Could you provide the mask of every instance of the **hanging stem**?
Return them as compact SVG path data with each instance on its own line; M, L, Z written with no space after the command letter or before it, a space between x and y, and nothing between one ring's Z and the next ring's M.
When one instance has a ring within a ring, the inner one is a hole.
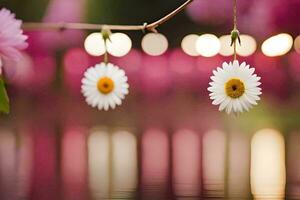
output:
M241 45L241 43L238 29L237 28L237 0L233 0L233 29L231 33L231 46L233 45L234 50L233 59L236 60L237 58L236 41L238 40Z
M105 48L104 59L104 63L107 65L109 61L109 57L107 49L107 42L105 39L104 44Z
M236 42L235 40L233 46L234 50L234 54L233 55L235 61L237 58L236 46Z
M237 30L237 0L232 0L234 1L233 4L233 18L234 30Z
M237 8L237 0L234 0L233 11L233 18L234 30L237 30L237 16L236 12ZM236 49L236 38L234 41L234 59L235 61L237 56L235 55L237 54Z
M109 26L104 26L102 30L101 29L102 38L103 36L105 50L104 57L104 63L107 65L109 61L108 54L107 45L107 41L110 40L111 31L110 30L108 27Z

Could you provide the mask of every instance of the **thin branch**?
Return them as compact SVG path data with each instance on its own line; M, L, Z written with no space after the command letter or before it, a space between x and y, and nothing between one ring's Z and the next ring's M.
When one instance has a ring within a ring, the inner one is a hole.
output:
M149 31L156 32L155 28L156 28L160 25L166 22L172 18L186 8L189 4L193 2L193 0L188 0L176 9L167 15L160 19L146 26L146 29Z
M184 9L191 3L194 1L192 0L187 0L186 2L170 13L162 18L152 23L143 25L112 25L100 24L78 23L63 23L65 22L57 23L45 23L27 22L23 23L23 29L27 31L40 31L38 30L45 31L57 30L59 31L68 29L79 30L100 30L104 27L109 29L112 30L119 30L128 31L130 30L135 31L139 30L143 31L146 30L152 32L157 32L156 28L162 24L166 22L182 11Z

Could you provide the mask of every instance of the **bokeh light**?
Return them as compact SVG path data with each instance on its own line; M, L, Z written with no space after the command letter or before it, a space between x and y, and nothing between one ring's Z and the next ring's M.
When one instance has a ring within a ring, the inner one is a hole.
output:
M87 52L89 54L93 56L100 56L104 54L105 52L105 48L104 41L100 32L95 32L97 33L92 33L86 37L84 44L85 49Z
M162 34L158 33L149 33L143 37L141 44L143 51L148 54L152 56L158 56L163 54L168 48L168 41L166 37Z
M256 50L257 48L257 44L255 40L252 36L248 35L240 35L241 41L241 45L237 44L236 48L238 56L239 55L245 57L252 55ZM231 36L229 35L224 35L219 38L221 46L219 53L223 56L230 56L234 54L233 46L230 46L231 42Z
M296 52L300 54L300 35L296 37L294 43L294 47L296 51Z
M221 47L220 41L219 40L215 35L211 34L204 34L200 36L199 37L196 42L196 48L199 54L205 57L210 57L214 56L219 53L219 51Z
M255 39L252 36L248 35L240 35L241 43L241 45L237 44L236 49L237 47L237 54L244 57L252 55L256 50L257 46Z
M219 54L223 56L229 56L233 55L233 48L234 47L230 46L231 42L231 36L229 35L224 35L219 38L220 44L221 45L220 48Z
M196 42L199 37L197 34L190 34L186 36L182 39L181 46L183 50L187 55L194 56L198 56L199 54L196 49Z
M110 40L107 41L107 51L112 55L116 57L121 57L126 55L131 50L132 46L132 42L128 35L127 35L123 33L114 33L110 35Z
M276 35L269 38L263 42L262 47L262 51L265 55L270 57L279 56L283 55L290 51L290 50L292 47L293 43L293 39L290 35L285 33L281 33L281 34Z

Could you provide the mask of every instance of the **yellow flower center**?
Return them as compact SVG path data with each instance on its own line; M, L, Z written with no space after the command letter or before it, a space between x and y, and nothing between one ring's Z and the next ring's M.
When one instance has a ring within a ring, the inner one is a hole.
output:
M227 95L228 96L232 98L237 98L241 97L244 93L245 92L245 88L244 84L240 79L234 78L226 82L225 86L225 90Z
M107 94L111 92L114 88L114 83L112 79L108 77L103 77L99 79L97 85L97 87L98 91L104 94Z

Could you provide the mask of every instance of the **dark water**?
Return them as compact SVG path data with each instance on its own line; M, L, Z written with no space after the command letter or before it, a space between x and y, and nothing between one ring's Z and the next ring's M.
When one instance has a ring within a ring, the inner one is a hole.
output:
M166 199L250 199L254 197L258 199L299 199L300 189L300 161L299 157L300 147L300 136L297 132L291 133L284 137L276 130L266 129L251 135L240 133L228 133L218 130L197 131L190 129L181 129L170 131L158 128L150 127L138 133L121 128L69 126L58 132L53 128L46 128L35 126L28 127L24 126L19 130L11 128L2 128L0 136L0 192L1 200L16 200L20 199L47 200L59 199L64 200L109 199Z

